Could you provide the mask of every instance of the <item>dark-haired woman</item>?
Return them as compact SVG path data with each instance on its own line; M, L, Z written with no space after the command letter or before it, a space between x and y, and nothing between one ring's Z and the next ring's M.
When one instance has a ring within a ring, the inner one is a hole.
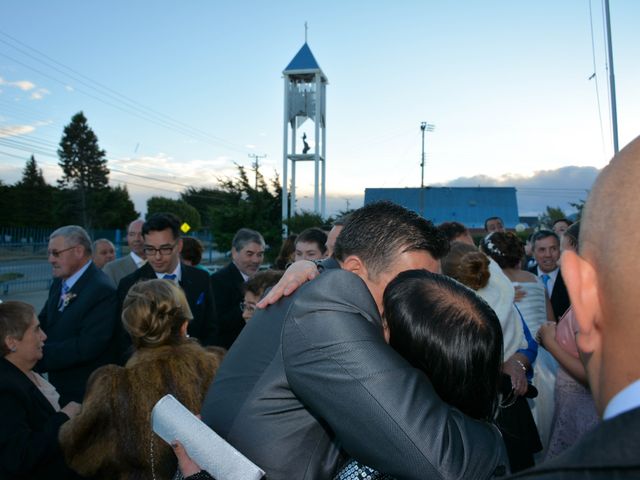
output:
M150 414L156 402L166 394L172 394L193 413L199 413L202 402L220 361L219 355L209 352L187 336L187 327L192 315L183 291L171 281L156 279L139 283L132 286L123 304L122 320L136 351L124 367L109 365L98 369L90 378L81 413L61 428L60 441L69 465L80 474L105 479L137 479L141 478L172 479L176 471L177 461L170 447L151 433Z
M502 331L498 317L488 304L472 291L448 277L421 270L410 270L399 274L385 289L383 301L384 306L383 327L386 341L413 366L425 372L439 396L446 402L473 418L483 421L492 421L497 407L498 391L501 374L503 342ZM340 480L355 479L381 480L391 478L353 460L335 478Z

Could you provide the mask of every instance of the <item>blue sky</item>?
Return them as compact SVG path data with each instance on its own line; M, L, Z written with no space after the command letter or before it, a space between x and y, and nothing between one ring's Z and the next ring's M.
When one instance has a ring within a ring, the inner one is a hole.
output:
M235 174L234 163L250 166L249 154L268 155L262 162L265 175L282 171L283 70L304 42L304 21L309 23L308 43L329 81L327 93L327 184L329 212L360 204L365 187L420 186L420 121L436 124L435 132L427 134L426 184L517 185L522 214L585 197L596 169L604 166L612 155L603 36L602 4L592 0L596 66L594 70L588 0L486 1L327 1L304 4L288 1L112 1L108 2L24 0L0 6L0 178L8 184L17 180L28 156L33 152L51 183L60 175L55 154L64 126L82 109L108 155L113 184L126 184L140 211L150 195L176 196L182 185L213 186L218 178ZM611 0L620 144L624 145L640 133L640 65L638 61L640 2ZM311 208L312 165L298 167L300 207ZM597 78L600 97L599 115L595 83ZM567 167L582 167L567 175Z

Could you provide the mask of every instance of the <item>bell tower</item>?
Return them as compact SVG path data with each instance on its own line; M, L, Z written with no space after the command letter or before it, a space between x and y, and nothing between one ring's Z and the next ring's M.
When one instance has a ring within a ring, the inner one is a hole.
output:
M284 115L282 213L283 221L296 213L296 161L314 161L314 212L325 218L326 208L325 156L326 152L326 87L328 81L315 59L306 41L283 72L284 80ZM307 120L313 122L313 129L308 129L311 138L307 137L306 130L301 136L299 130ZM291 162L291 182L289 191L289 162ZM290 193L290 209L288 202Z

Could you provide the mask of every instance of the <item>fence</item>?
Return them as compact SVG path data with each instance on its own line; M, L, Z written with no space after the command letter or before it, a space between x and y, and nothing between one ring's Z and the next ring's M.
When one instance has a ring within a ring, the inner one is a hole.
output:
M56 229L50 228L12 227L0 227L0 294L6 295L10 293L32 291L46 289L52 284L51 267L47 260L47 249L49 235ZM189 235L199 239L205 247L202 262L213 272L219 267L215 264L225 262L225 255L213 249L213 237L210 232L196 232ZM129 252L126 240L126 230L89 230L92 239L106 238L112 241L116 247L118 257L125 255Z

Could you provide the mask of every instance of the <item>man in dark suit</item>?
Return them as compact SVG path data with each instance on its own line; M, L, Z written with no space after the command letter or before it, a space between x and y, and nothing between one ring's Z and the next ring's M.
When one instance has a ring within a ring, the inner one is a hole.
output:
M108 263L103 267L103 271L113 280L115 286L117 287L121 279L130 274L145 264L144 245L144 241L142 235L143 220L138 219L130 223L127 230L127 241L130 251L127 255Z
M182 240L180 236L180 222L174 215L167 213L158 213L149 217L142 227L142 232L144 239L144 252L146 256L147 263L121 280L118 286L118 302L120 314L125 297L131 286L139 281L150 279L162 278L178 283L185 293L194 319L189 323L188 330L189 335L196 338L204 345L216 344L217 338L215 315L215 307L208 274L204 271L181 263L180 258L180 253L182 249ZM127 357L126 351L130 345L129 335L123 335L122 353Z
M334 257L324 262L333 269L267 309L257 311L229 351L219 370L202 407L202 419L267 473L270 480L307 479L332 479L350 455L379 471L397 478L410 479L437 478L443 479L486 478L505 473L507 460L502 439L496 428L487 422L475 421L442 402L423 373L414 368L385 342L380 314L384 288L401 271L420 268L439 272L441 258L448 250L448 242L426 219L397 205L382 202L368 205L354 212L336 241Z
M560 244L559 237L553 231L547 230L541 230L532 235L533 254L536 261L537 265L528 270L537 276L539 280L545 287L551 302L555 318L558 319L562 317L570 305L570 301L561 271L558 265L560 254Z
M95 369L114 360L113 342L117 306L116 291L109 278L93 264L90 238L85 230L78 226L66 226L58 229L49 236L48 257L55 278L50 289L48 298L39 316L41 327L48 337L44 347L44 356L35 369L48 373L49 379L61 395L61 405L71 400L81 402L84 395L86 380Z
M527 472L520 474L515 478L579 479L640 478L640 321L638 317L640 301L636 285L640 263L638 256L633 254L633 247L640 244L640 227L637 220L637 213L640 209L640 198L637 194L637 187L640 183L640 136L622 150L599 175L584 208L581 222L579 254L567 251L563 254L562 266L579 330L575 339L584 361L590 386L598 412L603 416L603 421L562 454Z
M253 229L241 228L233 237L231 250L232 262L211 276L211 282L218 316L219 332L219 345L228 349L233 343L244 327L245 323L243 319L240 305L244 297L244 283L255 275L261 265L264 255L265 243L261 234Z

